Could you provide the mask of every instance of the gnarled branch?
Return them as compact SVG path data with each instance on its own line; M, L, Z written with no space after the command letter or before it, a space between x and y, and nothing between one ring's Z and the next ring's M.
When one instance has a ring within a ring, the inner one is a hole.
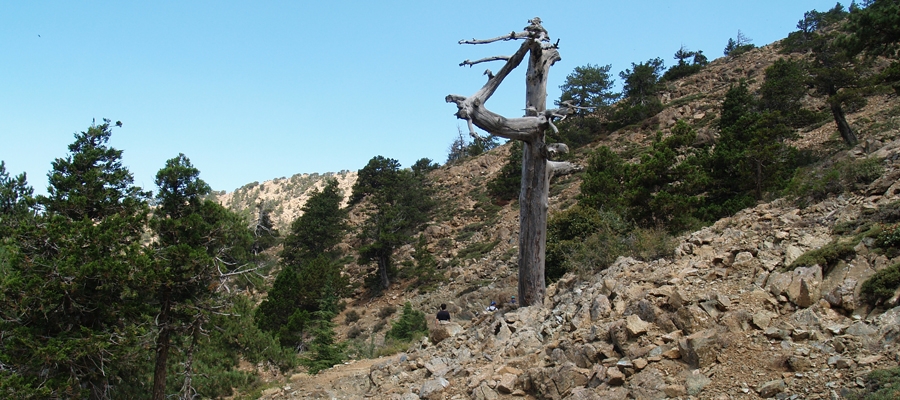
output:
M547 160L549 175L552 177L565 175L580 171L582 170L582 167L576 164L570 162L552 161Z
M525 39L530 37L530 33L528 31L518 32L513 31L506 35L488 39L481 39L461 40L457 43L462 44L487 44L496 42L501 41L506 41L520 39Z
M459 64L459 66L472 66L481 63L495 61L508 61L510 58L510 56L493 56L491 57L486 57L478 60L472 61L467 59Z

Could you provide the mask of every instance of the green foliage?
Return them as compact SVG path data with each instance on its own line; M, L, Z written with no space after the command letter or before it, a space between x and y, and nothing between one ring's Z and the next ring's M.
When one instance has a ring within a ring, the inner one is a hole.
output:
M446 164L449 165L464 159L468 156L468 143L466 139L461 130L459 130L458 135L451 144L448 149L448 155L447 159Z
M336 343L334 337L334 324L330 321L333 316L330 312L320 312L316 317L317 322L313 333L314 338L310 343L310 354L301 361L307 367L310 374L316 374L322 370L330 368L335 365L341 363L345 358L346 343Z
M849 259L857 254L854 248L857 243L848 241L838 240L821 247L821 248L806 252L789 265L785 270L792 270L801 267L809 267L815 265L819 265L823 268L823 273L826 274L832 270L840 261Z
M765 80L760 89L759 108L763 110L779 113L780 118L786 125L797 128L807 125L815 121L816 116L814 112L802 109L801 99L807 94L807 74L803 65L799 62L787 59L779 59L765 70Z
M866 377L865 382L865 388L860 394L848 397L854 400L890 400L900 397L900 367L894 367L870 372Z
M340 243L347 229L347 210L341 208L343 196L336 179L329 179L322 190L313 190L309 198L302 208L302 213L291 225L291 231L285 239L283 245L283 249L280 255L283 264L297 266L323 255L333 259L337 257L334 247Z
M730 37L724 50L724 55L727 56L736 57L749 51L756 48L751 39L747 37L738 29L737 39L731 38Z
M614 81L609 73L612 65L601 66L588 64L584 66L575 67L574 71L566 77L565 83L560 86L561 94L560 99L555 102L557 106L568 103L577 107L574 115L583 117L588 114L594 113L605 115L608 109L618 98L620 94L612 92Z
M424 293L435 289L438 285L446 280L443 274L438 271L438 263L436 259L427 248L427 241L424 235L420 235L414 250L413 259L402 271L402 276L406 278L414 278L415 280L411 286L418 288L420 293Z
M548 141L563 143L573 149L577 149L594 141L598 136L607 131L608 123L603 119L595 115L589 115L581 118L569 118L557 123L559 134L548 133Z
M486 242L477 242L469 244L469 245L458 252L457 256L458 259L476 259L488 253L495 248L498 243L499 245L499 239L494 241Z
M844 160L825 166L816 166L800 169L790 181L785 190L786 195L794 199L801 206L823 200L829 196L847 192L851 193L860 191L883 174L883 165L880 159L872 157L864 159L852 159Z
M701 199L695 186L706 178L695 163L694 151L691 146L697 134L684 121L678 121L670 136L663 138L659 132L650 149L640 156L640 162L635 164L626 163L608 148L602 146L591 156L584 174L580 203L598 210L606 210L618 213L644 227L665 226L673 233L697 226L699 222L693 214Z
M352 189L350 199L351 204L359 203L365 196L374 194L395 186L398 178L401 164L396 160L387 158L379 155L372 158L363 168L358 171L358 178Z
M884 229L877 235L875 243L877 247L884 250L886 255L887 256L892 258L897 256L900 251L900 224L895 224L893 225L884 227Z
M719 124L721 134L713 150L705 154L700 163L709 174L708 193L703 212L716 218L731 214L763 198L764 194L782 190L800 161L799 152L787 143L788 139L794 138L796 134L786 123L780 112L760 111L744 82L728 90L723 104L722 115Z
M276 245L280 235L279 231L275 227L271 217L272 213L272 204L257 204L257 210L256 219L253 224L252 230L253 232L254 240L251 251L255 254L257 254Z
M657 95L659 88L660 77L665 64L661 58L656 58L637 64L632 63L632 69L627 69L618 74L623 81L623 100L618 103L613 118L618 126L626 126L646 119L662 110L662 104Z
M184 154L180 154L165 165L156 175L156 183L159 189L156 199L157 207L149 224L157 239L152 246L155 256L149 287L160 312L156 318L160 330L156 340L156 366L153 390L155 396L164 396L168 360L173 336L184 335L191 337L186 357L194 357L199 339L197 335L213 310L221 308L227 301L218 291L219 286L227 284L222 273L241 274L240 270L250 258L254 240L253 234L239 215L204 197L210 192L209 186L199 178L199 172ZM193 363L186 363L184 373L193 375ZM183 389L183 394L194 389L189 387Z
M349 310L345 316L345 325L349 325L359 320L361 318L360 317L359 313L354 310Z
M396 313L397 309L393 306L391 305L387 305L379 309L377 316L381 319L385 319Z
M625 214L628 203L626 198L621 194L626 182L629 167L619 155L606 146L602 146L591 154L584 174L579 199L579 203L598 210L603 209Z
M485 137L472 135L473 139L470 143L463 134L462 130L458 130L458 135L448 149L448 156L446 164L452 164L466 158L476 156L495 148L500 145L498 138L492 135ZM416 170L415 165L412 169Z
M298 360L292 349L282 348L271 335L256 328L252 321L253 302L248 297L236 296L230 300L231 305L217 313L211 315L209 324L215 328L199 338L192 360L193 374L193 384L200 398L220 398L233 395L233 388L239 388L244 391L261 386L258 373L244 370L239 367L240 361L244 360L255 365L261 364L286 372L298 365ZM187 361L186 351L175 351L169 372L172 375L183 374L181 367ZM182 378L169 381L167 393L178 393L183 383ZM189 341L191 339L186 337L179 340Z
M837 32L824 35L817 35L812 44L813 59L807 70L811 78L810 82L819 95L826 96L831 111L839 132L847 145L851 146L857 144L857 138L847 122L844 113L844 108L857 108L866 103L862 90L860 77L865 75L866 66L862 63L855 62L852 54L837 40Z
M574 272L586 277L608 268L620 255L648 261L671 255L674 250L675 240L662 229L636 227L614 212L598 210L577 205L551 217L548 223L546 278L550 280L558 279L568 272Z
M507 202L518 198L521 189L522 169L522 145L521 141L513 141L510 148L509 156L506 163L492 180L488 182L487 187L488 192L491 197L500 202Z
M797 22L797 27L798 31L792 32L788 36L782 43L782 52L787 53L804 53L811 50L814 41L820 31L843 20L848 14L841 4L837 3L835 7L826 12L820 12L815 10L809 11L804 13L804 18Z
M892 298L897 290L900 286L900 262L878 271L863 283L860 293L864 300L871 306L877 306Z
M411 241L413 236L428 219L428 214L435 204L431 197L431 190L425 181L425 177L417 175L409 170L401 170L398 161L376 156L359 172L359 178L353 188L354 196L365 197L369 200L372 208L367 219L360 228L359 237L364 244L359 248L359 263L364 264L375 261L377 265L378 281L380 289L387 289L393 269L391 258L396 248Z
M26 174L22 173L12 178L7 171L4 162L0 160L0 238L5 237L9 234L11 229L18 225L22 220L27 219L33 214L32 209L35 200L32 198L33 190L27 183Z
M900 54L900 2L893 0L875 0L864 9L852 9L848 19L846 30L851 32L846 41L846 45L853 52L857 54L863 52L872 56L884 56L896 59Z
M340 264L323 255L305 262L298 266L290 265L283 266L266 298L260 305L256 312L255 321L258 327L265 331L276 333L283 346L300 346L303 342L314 313L336 309L337 300L350 294L348 278L342 275Z
M878 77L884 82L893 87L896 93L900 93L900 43L900 2L894 0L880 0L872 2L864 9L852 8L845 29L850 33L843 37L839 44L848 50L851 55L863 53L870 58L881 56L890 58L895 61Z
M4 395L13 398L103 398L127 386L136 385L143 376L134 372L145 365L141 359L141 339L146 332L145 274L149 261L140 244L148 214L147 194L133 185L132 175L121 163L122 152L107 146L111 133L109 120L102 124L90 126L86 132L77 133L66 157L54 160L49 175L48 196L37 198L44 211L37 215L30 211L30 192L23 175L11 179L4 173L0 176L2 208L0 234L0 332L0 365L4 366L0 379Z
M440 167L438 163L433 163L431 159L427 158L421 158L414 163L411 169L417 176L421 176L427 174L427 173Z
M475 136L472 142L467 146L466 150L468 156L473 157L481 154L495 148L500 144L497 137L490 135L485 137L479 136Z
M691 51L683 46L675 53L674 58L678 60L677 64L669 68L662 76L661 81L669 82L698 73L702 68L708 64L707 56L703 55L701 50L695 51ZM693 59L689 63L688 59Z
M405 341L409 341L419 336L426 334L428 329L425 314L421 311L413 309L410 302L405 302L400 318L392 324L392 328L386 333L386 337Z
M599 272L609 266L623 251L620 240L621 236L626 233L632 228L617 213L608 211L598 211L598 209L577 205L554 215L548 220L547 235L545 277L551 281L562 277L566 272L575 271ZM590 252L595 256L590 260L578 256L587 254L581 251L586 244L586 238L591 238L591 245L595 250Z

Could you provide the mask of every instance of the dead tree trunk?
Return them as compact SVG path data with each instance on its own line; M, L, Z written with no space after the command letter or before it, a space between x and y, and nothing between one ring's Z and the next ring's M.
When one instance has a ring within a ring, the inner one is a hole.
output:
M545 144L545 132L549 129L557 131L552 121L565 118L575 108L568 104L558 109L546 110L546 85L550 66L560 59L556 44L551 44L546 30L542 27L540 17L530 20L526 30L491 39L460 41L459 44L483 44L509 40L525 40L514 55L493 57L473 61L465 60L460 66L471 66L483 62L505 60L505 64L496 75L489 70L484 73L488 76L488 82L472 96L448 95L445 100L456 104L458 108L456 117L467 120L471 136L477 136L474 125L496 136L523 141L522 175L520 196L519 269L518 291L521 305L525 306L542 304L545 291L545 254L549 183L552 176L569 173L577 169L575 165L565 162L550 161L551 155L568 151L564 144ZM527 53L529 58L526 80L526 101L525 116L520 118L507 118L489 111L484 105L506 76L524 60Z

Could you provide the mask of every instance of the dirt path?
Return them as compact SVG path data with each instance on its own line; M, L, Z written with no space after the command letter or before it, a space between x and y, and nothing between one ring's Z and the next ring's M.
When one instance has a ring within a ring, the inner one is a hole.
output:
M392 357L383 357L374 359L353 360L322 371L314 376L303 372L292 375L288 381L279 388L270 389L263 393L262 399L278 398L299 399L311 399L326 398L330 399L361 398L368 387L370 369L374 365L387 360Z

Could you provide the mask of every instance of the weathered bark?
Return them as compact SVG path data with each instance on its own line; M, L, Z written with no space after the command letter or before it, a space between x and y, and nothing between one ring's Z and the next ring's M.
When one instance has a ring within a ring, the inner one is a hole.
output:
M382 288L385 289L389 288L390 282L388 271L390 264L390 260L389 256L385 255L379 255L377 258L378 269L379 275L381 280Z
M831 101L830 108L839 132L844 141L851 146L858 144L858 139L847 121L845 114L841 106L840 102L835 101Z
M193 364L196 347L201 332L202 316L197 316L191 326L191 343L186 352L186 359L184 365L184 380L182 385L180 399L183 400L191 400L197 397L197 391L193 385Z
M158 319L160 326L159 335L156 342L156 358L154 376L152 391L152 400L165 400L166 379L167 371L167 362L170 345L170 336L171 332L170 315L171 302L167 299L162 302L161 309Z
M470 134L475 135L474 125L496 136L523 141L522 175L520 196L519 273L518 291L521 305L525 306L542 304L545 290L545 277L544 270L549 183L552 176L565 174L579 169L571 163L550 161L548 157L568 150L564 145L544 143L546 129L556 130L552 120L563 118L573 110L567 105L560 109L546 110L546 86L550 66L560 59L556 44L549 44L549 37L539 18L533 18L524 31L486 40L459 41L463 44L483 44L504 40L525 39L516 53L508 57L503 56L486 58L473 62L467 60L459 65L470 65L493 60L506 60L506 64L495 74L487 73L489 80L478 92L468 97L449 95L445 100L458 106L456 117L467 120ZM484 105L506 76L524 60L526 54L530 54L526 78L526 116L518 118L507 118L489 111Z

